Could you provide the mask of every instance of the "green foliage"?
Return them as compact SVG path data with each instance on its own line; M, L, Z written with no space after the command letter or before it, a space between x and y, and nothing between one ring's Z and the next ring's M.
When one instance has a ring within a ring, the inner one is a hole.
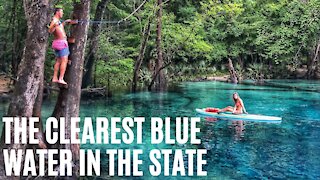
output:
M117 90L128 86L132 79L133 69L133 60L128 58L129 59L121 59L113 61L107 61L107 62L102 60L98 61L96 67L96 81L98 86L102 86L107 87L111 91Z
M317 10L320 2L312 0L305 3L298 0L289 1L285 0L276 1L228 0L224 1L214 0L202 0L197 2L189 0L180 0L171 2L164 6L162 30L162 44L166 63L174 61L166 70L168 81L175 81L191 79L191 76L203 76L215 74L219 66L223 72L225 70L224 61L228 58L236 59L240 58L244 61L243 66L235 65L236 69L240 78L263 79L273 77L279 77L280 72L287 75L285 65L297 63L304 64L307 58L310 46L319 35L319 14ZM105 51L111 58L115 52L120 51L118 58L137 58L141 39L142 29L147 20L154 12L154 1L146 4L143 9L131 20L134 24L121 31L112 31L107 36L113 40L108 42ZM151 26L153 30L148 44L146 53L144 58L146 62L156 58L155 47L155 36L156 21L154 17ZM113 17L123 17L130 12L127 6L114 3L109 7ZM145 68L148 63L144 63L140 75L140 84L145 85L149 83L152 72ZM298 51L299 62L292 61ZM204 63L206 68L200 68ZM212 66L214 71L207 68ZM303 46L299 52L299 46Z
M12 65L19 64L21 59L23 51L24 41L26 34L27 28L23 6L23 1L6 1L0 0L0 17L1 15L0 24L0 72L5 72L10 74L15 75L17 69Z
M248 68L247 69L247 74L246 74L248 79L257 80L257 81L261 81L267 78L268 70L264 64L258 63L260 64L256 63L252 63L254 64L249 64Z
M244 68L239 64L236 64L234 68L235 68L235 70L237 73L238 80L241 81L245 79L246 77L246 72Z
M147 87L150 83L152 80L152 74L147 68L144 68L140 69L139 77L140 81L140 87Z
M168 79L169 81L170 82L174 82L185 81L194 80L200 78L205 78L207 77L221 75L221 72L217 71L216 67L210 64L209 62L202 60L203 61L199 61L199 63L187 64L189 65L183 64L185 63L174 64L168 67L167 81Z
M179 60L192 61L196 60L205 59L209 61L212 60L210 53L213 49L212 45L205 41L203 37L204 33L200 31L202 30L200 25L195 27L192 25L187 25L180 23L174 23L174 14L168 14L164 16L163 35L163 43L165 54L172 59L179 61Z

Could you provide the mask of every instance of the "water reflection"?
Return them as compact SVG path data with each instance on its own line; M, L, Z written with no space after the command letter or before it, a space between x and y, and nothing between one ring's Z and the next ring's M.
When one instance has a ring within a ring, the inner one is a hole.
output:
M234 135L234 140L239 141L237 140L242 140L244 138L245 128L244 121L240 120L236 121L232 121L232 123L229 127L229 128L234 129L235 134Z
M234 140L237 141L242 140L244 138L245 132L245 122L241 120L230 120L229 123L228 128L234 133L230 133L230 136L234 135L233 136ZM206 117L204 118L206 121L205 126L214 126L214 123L218 123L219 119L218 118L210 117ZM209 131L208 130L207 135L211 136L214 131ZM227 120L220 120L223 121L229 121ZM231 125L230 123L231 121Z

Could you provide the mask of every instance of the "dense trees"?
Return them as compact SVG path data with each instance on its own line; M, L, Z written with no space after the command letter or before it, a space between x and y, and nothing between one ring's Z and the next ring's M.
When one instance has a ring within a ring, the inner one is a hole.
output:
M90 36L86 54L84 86L107 86L111 91L130 86L134 89L154 86L165 86L167 82L186 80L197 77L217 75L221 72L227 73L226 69L230 58L240 79L247 78L259 79L268 78L289 78L302 77L312 79L320 76L320 70L318 61L320 32L319 27L319 14L320 2L316 0L303 1L299 0L288 1L284 0L253 1L249 0L228 0L224 1L214 0L203 0L199 1L185 0L162 1L156 0L147 1L142 0L97 0L92 1L91 14L95 21L91 23ZM24 37L24 16L20 7L13 5L21 1L14 1L0 7L0 12L4 17L1 21L1 42L0 46L1 70L14 76L17 62L19 62L23 41L14 41ZM46 61L46 81L50 80L52 62ZM53 58L52 51L48 50L48 59ZM71 8L67 8L66 13L71 15ZM67 6L69 2L62 2Z
M240 79L247 78L259 79L268 78L294 78L298 76L296 70L307 67L309 72L302 75L306 78L316 78L319 74L318 62L316 58L319 54L317 48L319 36L319 14L317 10L319 2L315 0L311 1L255 1L244 0L234 1L222 1L210 0L196 1L183 0L179 1L170 1L163 5L161 36L161 46L163 53L163 71L168 81L182 80L197 76L217 74L217 70L223 72L227 66L229 57L232 61ZM100 36L108 36L108 42L101 42L101 47L106 47L101 53L108 57L108 61L115 61L127 58L137 60L133 81L133 86L145 87L151 84L157 68L158 54L158 46L154 40L159 35L157 18L153 18L150 23L151 31L150 38L144 44L143 41L147 36L146 32L149 22L150 16L156 17L158 11L154 11L153 5L159 1L149 1L140 12L139 10L125 27L114 27ZM133 10L128 9L111 1L107 8L107 16L113 19L121 19ZM122 84L128 84L132 79L126 77L116 80ZM102 84L107 84L114 80L98 81ZM139 57L142 51L145 57ZM146 45L145 51L140 47ZM139 73L136 67L141 67ZM138 75L139 82L135 83ZM128 65L129 70L133 64ZM129 2L126 7L131 7ZM113 83L110 88L117 84ZM122 67L112 67L117 69ZM156 10L160 9L159 5Z
M24 12L23 5L23 1L19 0L8 1L0 0L0 16L1 14L0 27L0 71L10 73L13 77L17 77L18 66L20 62L22 57L24 44L24 40L26 36L27 28Z

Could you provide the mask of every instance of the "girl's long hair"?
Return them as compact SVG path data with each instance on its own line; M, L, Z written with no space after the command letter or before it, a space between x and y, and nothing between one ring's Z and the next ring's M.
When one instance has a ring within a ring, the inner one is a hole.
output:
M238 93L236 92L233 93L233 99L235 104L237 100L234 98L235 93L238 97L238 101L240 98L240 97Z

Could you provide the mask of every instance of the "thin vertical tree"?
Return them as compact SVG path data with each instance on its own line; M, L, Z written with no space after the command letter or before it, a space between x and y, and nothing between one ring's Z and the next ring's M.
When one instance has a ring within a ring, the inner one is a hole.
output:
M88 39L89 43L89 48L88 52L86 56L85 72L84 73L82 87L85 88L92 84L93 78L93 69L96 58L96 54L98 49L99 41L99 37L101 30L101 23L94 23L92 26L92 32ZM102 20L108 1L109 0L101 0L97 5L94 20L96 22L98 22Z
M141 43L140 48L139 55L136 61L135 60L134 72L132 84L132 90L134 93L137 89L137 85L139 77L139 73L143 60L145 52L147 45L148 40L150 36L150 32L151 28L150 29L151 23L151 19L149 18L145 27L144 28Z
M164 62L163 58L162 45L161 43L162 39L162 18L163 8L163 4L162 0L158 0L157 20L157 24L156 35L157 33L156 42L157 57L155 67L152 80L153 79L150 84L148 89L150 90L154 83L154 89L157 90L162 90L166 88L166 82L165 75L163 69Z
M316 68L317 63L319 60L320 52L319 54L320 48L320 37L319 40L315 42L315 44L311 50L309 57L307 74L307 78L309 79L313 79L315 76L315 74L317 67Z

